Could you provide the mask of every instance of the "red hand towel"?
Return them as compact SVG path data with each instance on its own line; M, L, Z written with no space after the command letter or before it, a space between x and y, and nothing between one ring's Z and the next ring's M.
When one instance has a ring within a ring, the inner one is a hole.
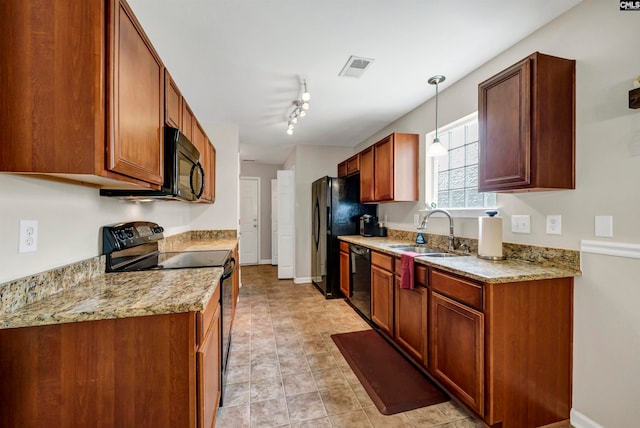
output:
M401 256L401 279L400 288L407 289L414 289L414 258L420 254L413 252L404 252Z

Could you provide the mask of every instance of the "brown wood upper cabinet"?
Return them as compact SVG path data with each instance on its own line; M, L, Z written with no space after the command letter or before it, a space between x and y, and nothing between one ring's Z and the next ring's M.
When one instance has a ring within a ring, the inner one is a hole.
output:
M195 144L194 139L194 130L196 121L193 113L186 100L183 100L182 107L182 126L180 129L183 134L191 141Z
M138 178L151 183L162 184L163 180L164 70L164 66L131 10L124 0L111 4L110 15L114 24L113 33L109 51L112 63L110 83L110 95L107 99L109 107L110 123L108 138L108 169L134 178Z
M345 177L353 175L360 171L360 156L361 155L357 154L338 164L338 177Z
M202 195L200 201L211 203L215 201L215 191L216 155L216 151L214 147L210 142L209 138L205 136L205 146L203 155L201 156L203 169L205 174L204 190Z
M479 84L478 118L479 122L479 191L515 192L520 191L565 189L575 189L575 61L551 56L537 52Z
M13 19L4 19L0 24L0 47L5 54L0 62L0 90L5 101L5 108L0 109L0 140L14 143L0 145L0 171L43 174L108 187L159 188L163 180L162 155L164 112L164 66L125 1L87 2L80 0L72 0L67 7L61 7L55 2L44 2L36 7L30 2L8 2L3 11Z
M205 182L203 194L198 202L211 203L215 202L215 182L216 160L216 151L208 137L184 98L182 96L179 89L167 71L165 71L165 123L170 126L177 127L190 140L200 153L200 161L204 170Z
M394 133L375 143L372 147L372 154L364 154L367 149L360 153L360 168L361 202L418 201L418 145L419 139L417 134ZM373 156L373 167L364 164L372 160L364 156Z
M182 129L182 110L183 98L179 89L171 77L168 71L165 68L165 123L168 125L178 129Z
M360 152L360 202L371 202L375 201L374 190L374 156L373 147L370 147Z

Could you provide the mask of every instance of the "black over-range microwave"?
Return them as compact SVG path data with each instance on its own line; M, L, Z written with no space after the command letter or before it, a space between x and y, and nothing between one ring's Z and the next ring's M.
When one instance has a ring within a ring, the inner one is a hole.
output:
M164 182L160 190L147 189L135 190L113 189L101 189L99 195L133 200L152 199L194 201L199 200L204 190L204 171L200 161L200 153L187 137L176 128L165 126L164 131Z

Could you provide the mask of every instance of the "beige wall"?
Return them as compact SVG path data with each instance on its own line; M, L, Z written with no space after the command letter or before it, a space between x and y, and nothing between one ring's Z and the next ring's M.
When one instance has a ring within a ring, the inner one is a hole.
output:
M636 46L640 36L640 13L620 12L616 1L586 0L578 6L455 83L442 85L439 101L439 124L446 124L477 110L477 84L535 51L576 59L576 136L577 188L573 190L497 196L501 215L505 217L503 235L504 241L579 250L581 240L600 240L640 244L640 157L631 155L630 146L640 144L640 110L628 109L628 94L634 78L640 74L640 58ZM596 423L608 428L637 426L640 416L637 404L640 393L640 320L635 309L640 299L638 260L594 255L583 255L583 275L575 282L573 422L578 427L596 427ZM393 131L421 133L420 154L424 154L426 133L434 130L434 101L430 100L360 144L355 150L360 150ZM387 214L389 223L412 231L413 214L425 206L423 197L419 203L380 204L380 215ZM595 215L613 215L614 238L594 237L594 219ZM509 219L512 214L531 214L531 235L511 234ZM455 234L477 238L477 219L455 219ZM562 214L562 235L546 235L545 216L551 214ZM428 224L432 232L446 234L446 222L434 220ZM421 159L420 178L431 177L430 164ZM440 68L427 71L425 76L450 73L445 62Z
M138 220L154 221L164 226L166 235L172 235L183 231L202 228L232 229L237 227L238 132L236 127L205 127L217 148L218 179L215 204L194 204L172 201L161 201L142 204L110 198L100 197L98 189L86 186L56 182L25 176L0 174L0 283L100 255L100 226L123 221ZM36 253L17 254L19 223L21 219L38 219L38 249Z
M294 169L296 186L295 216L296 220L295 277L296 282L311 282L311 184L316 180L324 176L337 176L337 164L353 154L353 147L331 146L298 145L284 165L285 169Z

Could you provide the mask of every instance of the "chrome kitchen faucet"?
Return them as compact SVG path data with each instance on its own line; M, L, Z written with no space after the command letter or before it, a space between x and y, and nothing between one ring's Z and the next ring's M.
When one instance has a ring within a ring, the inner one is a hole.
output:
M427 228L428 220L433 214L437 213L441 213L445 215L449 218L449 225L448 248L449 251L454 251L454 229L453 218L451 214L447 210L441 209L434 209L427 213L426 213L422 220L418 229L421 230Z

